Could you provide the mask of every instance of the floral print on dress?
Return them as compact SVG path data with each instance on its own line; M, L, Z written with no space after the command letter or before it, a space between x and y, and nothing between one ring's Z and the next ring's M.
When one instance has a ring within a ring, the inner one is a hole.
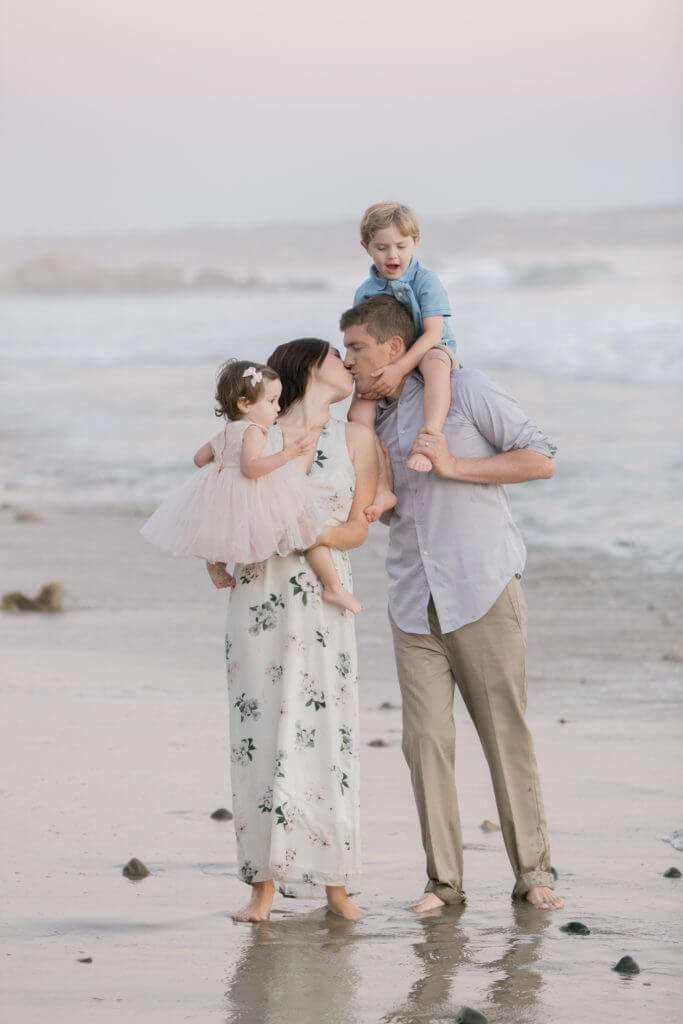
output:
M230 688L231 774L240 878L248 884L272 878L288 896L314 885L346 885L358 889L360 879L358 713L354 616L321 601L319 583L302 554L272 557L257 565L234 567L238 585L231 591L225 649ZM346 423L331 419L322 432L309 478L328 503L330 525L345 523L354 497L355 478L346 443ZM333 550L331 554L343 585L352 591L348 554ZM282 447L277 424L271 432L274 452Z

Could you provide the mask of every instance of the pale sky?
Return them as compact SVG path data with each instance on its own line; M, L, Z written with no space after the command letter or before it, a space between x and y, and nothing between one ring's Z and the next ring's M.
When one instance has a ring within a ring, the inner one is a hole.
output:
M2 236L236 223L357 217L367 204L387 197L412 204L422 215L457 214L483 208L515 211L671 202L683 198L683 5L677 0L367 0L260 0L0 0L0 173Z

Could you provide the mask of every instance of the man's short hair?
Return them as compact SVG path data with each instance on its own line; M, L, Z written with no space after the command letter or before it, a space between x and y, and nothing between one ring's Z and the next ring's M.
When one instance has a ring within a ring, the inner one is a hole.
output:
M381 345L390 338L399 336L408 350L416 339L415 325L411 313L393 296L380 294L370 297L342 314L340 321L340 328L342 332L353 326L362 326Z
M385 201L371 205L363 215L360 225L361 240L366 246L370 243L376 232L393 225L406 237L411 237L417 241L420 236L420 229L416 215L408 206L392 201Z

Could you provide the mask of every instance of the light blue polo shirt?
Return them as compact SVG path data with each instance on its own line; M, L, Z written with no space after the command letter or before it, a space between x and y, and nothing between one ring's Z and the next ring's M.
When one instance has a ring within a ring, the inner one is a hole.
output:
M418 260L413 259L404 274L396 280L389 280L379 276L375 266L371 265L370 276L356 291L353 304L355 306L371 296L382 294L392 295L405 306L412 314L418 339L424 332L423 317L440 316L444 318L441 344L455 352L456 343L450 328L451 311L446 290L435 273L421 266Z

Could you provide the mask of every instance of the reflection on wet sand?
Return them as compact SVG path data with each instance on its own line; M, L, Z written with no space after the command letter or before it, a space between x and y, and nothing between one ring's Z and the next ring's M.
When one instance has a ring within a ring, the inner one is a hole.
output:
M377 945L390 939L407 940L419 967L419 977L412 981L403 999L393 980L405 977L405 964L393 964L380 953L385 975L374 994L383 1005L375 1019L383 1024L424 1024L429 1020L454 1017L461 1004L476 1005L492 1022L518 1020L541 1023L545 1011L538 998L543 985L542 974L532 966L543 956L543 935L551 918L522 903L513 903L509 915L498 925L481 928L481 918L466 907L450 907L419 918L409 916L401 923L394 916L365 919L371 929L363 928L321 910L306 915L284 914L254 927L227 986L225 1024L357 1024L364 1019L360 996L362 977L370 963L377 960ZM481 973L489 980L482 991ZM409 968L411 979L417 973Z
M423 940L412 945L423 974L411 987L401 1006L388 1012L382 1019L383 1024L423 1024L427 1020L455 1012L468 998L453 985L459 968L466 968L475 957L476 951L466 926L466 907L455 907L419 919ZM541 956L542 934L548 925L548 918L522 903L513 903L512 908L513 924L504 932L506 947L501 957L490 960L476 956L478 966L499 976L489 985L481 1006L476 1007L490 1015L492 1020L523 1019L526 1023L538 1020L537 996L542 984L541 974L528 968ZM489 931L498 942L502 936L499 929Z
M359 1019L357 999L360 978L354 964L354 924L323 910L304 916L282 915L254 926L251 939L235 968L226 993L227 1010L225 1024L288 1024L312 1022L323 1024L355 1024Z

